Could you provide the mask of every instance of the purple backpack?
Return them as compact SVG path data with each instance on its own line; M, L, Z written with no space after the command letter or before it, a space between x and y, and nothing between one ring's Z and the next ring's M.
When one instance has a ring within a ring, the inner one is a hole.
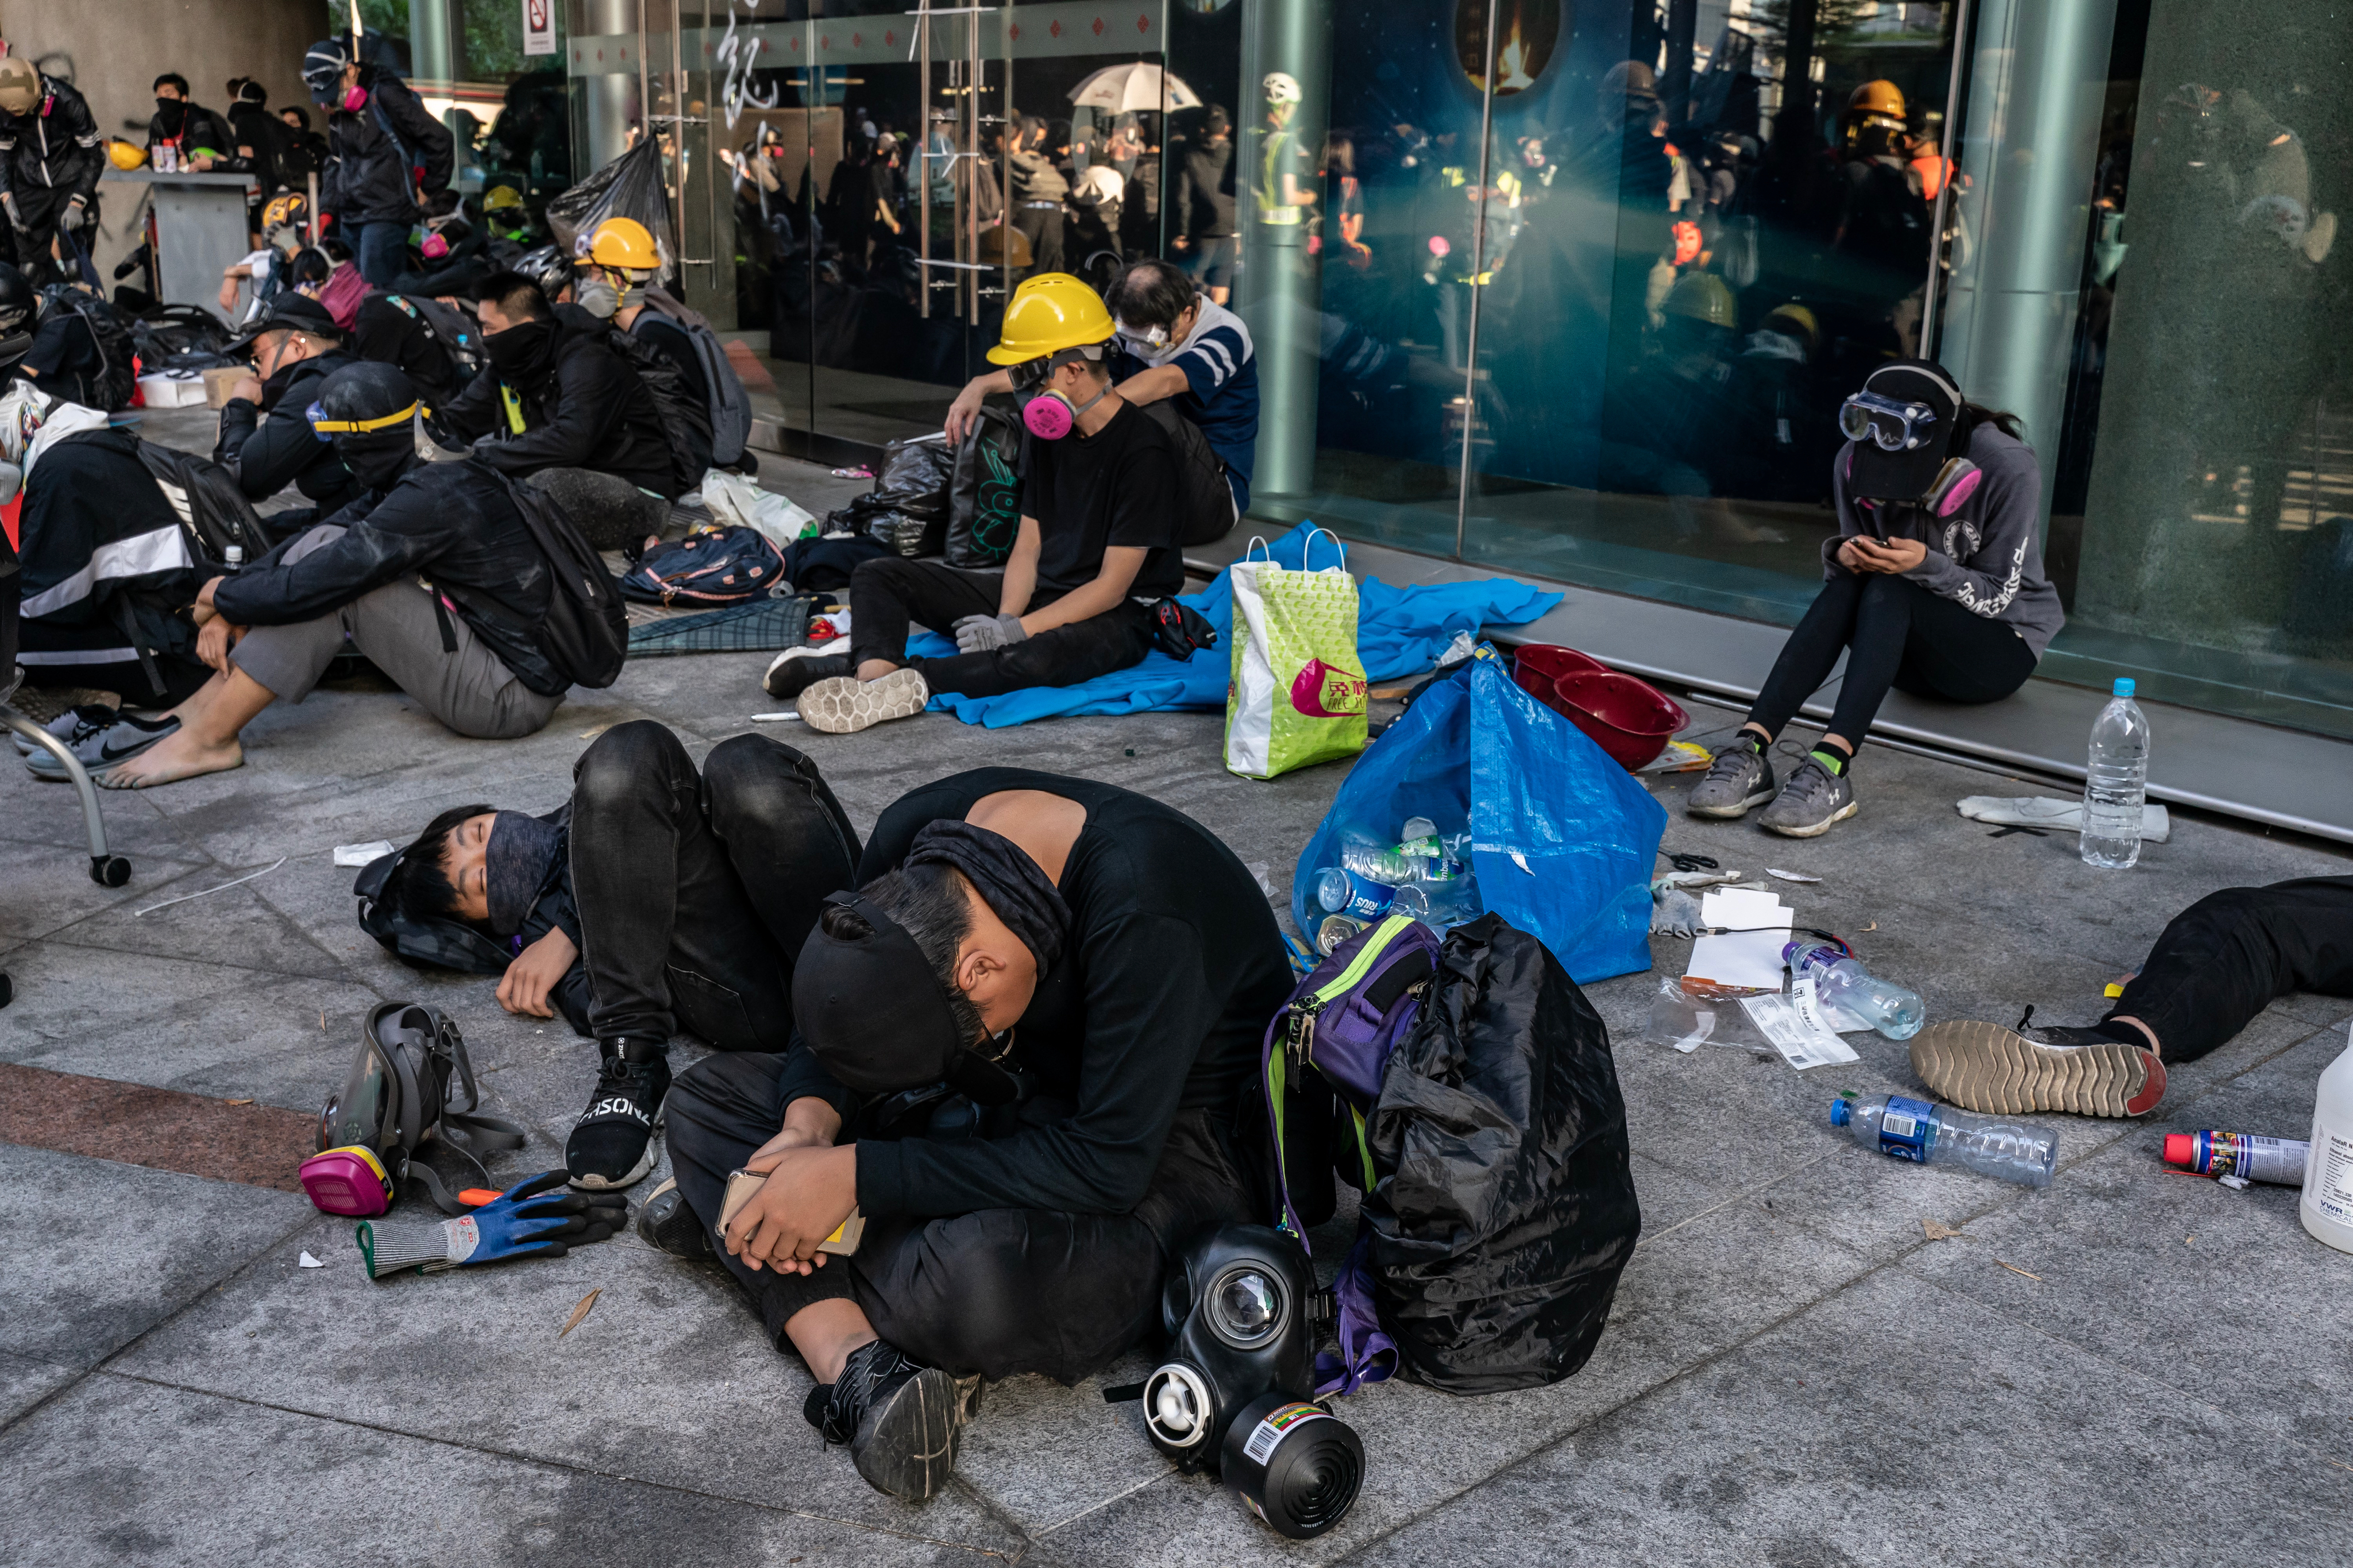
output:
M1390 915L1342 944L1302 981L1284 1009L1269 1026L1262 1049L1262 1074L1282 1195L1282 1229L1310 1247L1292 1195L1285 1121L1293 1086L1310 1071L1319 1076L1347 1110L1355 1147L1341 1155L1361 1173L1361 1186L1369 1194L1378 1182L1366 1136L1367 1116L1378 1100L1390 1051L1411 1031L1436 966L1440 941L1430 928L1403 915ZM1344 1394L1392 1375L1398 1351L1377 1324L1369 1271L1367 1222L1360 1216L1357 1235L1335 1285L1340 1355L1318 1357L1316 1395Z

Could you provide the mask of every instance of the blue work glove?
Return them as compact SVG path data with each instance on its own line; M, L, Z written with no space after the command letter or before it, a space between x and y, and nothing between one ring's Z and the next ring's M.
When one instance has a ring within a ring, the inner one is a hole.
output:
M954 624L953 632L960 653L970 654L1008 647L1027 640L1029 635L1018 616L1001 614L994 616L975 615L961 618Z
M384 1226L369 1220L359 1223L356 1239L373 1279L401 1272L428 1273L531 1256L562 1257L569 1247L604 1240L627 1224L627 1201L620 1193L579 1193L567 1189L568 1172L556 1169L528 1179L472 1213L437 1225Z

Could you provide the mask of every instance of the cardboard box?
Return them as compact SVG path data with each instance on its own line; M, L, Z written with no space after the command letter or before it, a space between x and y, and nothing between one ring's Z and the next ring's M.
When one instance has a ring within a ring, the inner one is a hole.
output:
M209 408L219 409L228 401L230 390L237 381L252 374L250 366L241 364L207 369L203 372L205 401Z

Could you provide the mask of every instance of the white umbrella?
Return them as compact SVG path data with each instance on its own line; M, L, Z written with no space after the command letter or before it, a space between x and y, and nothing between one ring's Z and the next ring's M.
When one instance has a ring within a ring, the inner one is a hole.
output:
M1130 63L1109 67L1087 77L1069 96L1072 105L1116 112L1155 111L1200 108L1202 100L1180 79L1166 73L1160 66L1144 63Z

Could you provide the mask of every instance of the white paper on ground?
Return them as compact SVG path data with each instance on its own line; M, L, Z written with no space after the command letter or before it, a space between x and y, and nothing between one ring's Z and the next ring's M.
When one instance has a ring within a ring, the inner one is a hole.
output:
M1778 879L1794 883L1819 883L1823 879L1817 876L1778 868L1767 868L1767 874Z
M1980 795L1965 797L1956 804L1957 812L1966 818L2000 826L2023 826L2080 834L2082 827L2082 802L2051 797L2000 797ZM2165 843L2169 836L2169 815L2165 805L2144 803L2141 837L2147 842Z
M1783 980L1782 949L1789 940L1791 911L1782 906L1777 894L1734 888L1711 889L1703 895L1702 912L1705 925L1733 928L1735 934L1697 938L1684 975L1713 981L1723 985L1778 991Z
M306 1249L300 1254L299 1266L303 1268L317 1268L325 1267L323 1262L311 1255Z
M1740 997L1740 1005L1757 1028L1794 1068L1801 1070L1819 1066L1854 1062L1859 1059L1855 1052L1817 1021L1809 1022L1790 997L1777 994Z
M338 867L354 868L365 866L385 856L394 853L396 847L390 841L380 841L335 847L333 863Z

